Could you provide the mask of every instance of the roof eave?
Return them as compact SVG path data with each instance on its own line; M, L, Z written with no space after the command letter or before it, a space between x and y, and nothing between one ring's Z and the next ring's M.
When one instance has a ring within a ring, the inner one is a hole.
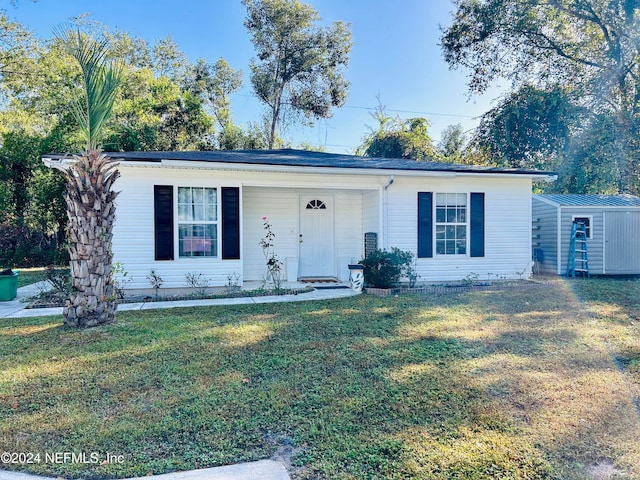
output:
M235 171L257 171L287 173L328 174L349 175L386 175L409 176L436 176L440 177L473 176L503 177L506 175L510 176L527 177L538 181L551 182L557 179L557 175L553 172L511 171L473 170L447 170L443 169L425 170L418 170L375 168L362 168L326 166L284 165L260 163L222 162L199 161L195 160L160 160L156 159L144 160L139 159L131 160L114 158L120 160L122 166L133 166L153 168L212 169Z

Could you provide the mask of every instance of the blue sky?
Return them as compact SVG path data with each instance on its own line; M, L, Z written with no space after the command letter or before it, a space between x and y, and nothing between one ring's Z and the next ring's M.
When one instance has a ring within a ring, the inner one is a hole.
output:
M314 127L292 127L283 135L295 145L300 142L322 145L329 151L340 153L352 153L375 122L370 114L378 103L378 96L389 114L403 117L422 116L431 122L430 132L435 141L439 140L441 130L448 125L460 123L468 130L478 124L477 117L489 109L500 93L500 84L481 97L468 98L465 71L450 71L439 48L440 26L451 23L452 4L446 0L305 0L318 11L324 24L339 20L351 23L353 42L350 63L344 74L351 84L346 106L335 110L333 118L318 121ZM154 43L168 34L193 63L200 57L211 63L223 56L232 67L243 71L245 85L240 92L232 97L233 119L238 124L260 120L263 108L252 94L249 79L249 62L255 53L244 25L245 10L239 0L43 0L20 0L15 8L6 0L0 0L10 18L21 22L41 37L50 38L55 27L78 15L91 14L91 19Z

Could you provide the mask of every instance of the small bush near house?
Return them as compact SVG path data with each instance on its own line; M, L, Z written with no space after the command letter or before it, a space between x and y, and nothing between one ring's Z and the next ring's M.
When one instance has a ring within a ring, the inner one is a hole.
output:
M408 251L402 251L394 246L390 251L377 249L371 253L365 258L358 262L364 266L364 277L366 285L377 288L390 288L398 284L401 277L410 273L413 263L413 253Z
M45 271L45 278L51 283L53 292L59 293L65 298L70 294L73 288L73 284L69 268L60 268L50 264Z

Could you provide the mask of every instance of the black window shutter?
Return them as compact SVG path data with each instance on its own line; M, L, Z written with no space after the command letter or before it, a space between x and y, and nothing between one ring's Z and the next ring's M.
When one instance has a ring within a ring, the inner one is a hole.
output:
M223 187L221 196L222 206L222 259L240 259L240 195L239 188L235 187Z
M174 241L173 224L174 220L173 211L173 186L154 185L154 222L155 244L155 260L174 260Z
M433 205L433 196L432 192L418 192L418 258L429 258L433 257Z
M471 193L470 204L470 257L484 257L485 253L485 214L484 207L485 193Z

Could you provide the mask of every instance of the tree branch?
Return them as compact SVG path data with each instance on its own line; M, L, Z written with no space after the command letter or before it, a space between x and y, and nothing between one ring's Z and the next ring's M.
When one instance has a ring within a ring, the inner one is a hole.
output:
M585 65L601 69L605 69L606 65L582 58L578 57L566 52L564 48L544 33L537 31L523 31L513 30L516 32L528 38L535 43L538 48L555 51L558 55L568 60ZM535 41L535 38L543 39L544 43L539 43Z

